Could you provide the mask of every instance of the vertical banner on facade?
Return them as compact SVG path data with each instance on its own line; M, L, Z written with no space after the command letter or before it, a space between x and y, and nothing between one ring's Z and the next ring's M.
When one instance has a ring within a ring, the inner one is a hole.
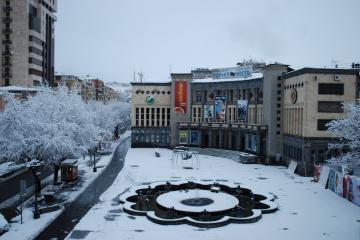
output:
M191 131L190 136L190 142L191 144L198 145L199 143L199 131Z
M188 142L188 131L186 130L182 130L180 131L179 132L179 144L187 144Z
M215 110L215 118L218 120L224 121L225 120L226 110L226 96L215 96L215 102L214 106Z
M185 81L175 81L175 109L174 109L176 113L185 114L187 111L187 82Z
M204 105L204 118L207 119L213 119L214 117L214 106L212 105Z
M238 117L238 121L245 121L246 123L247 119L248 105L248 101L246 100L237 100L237 109Z

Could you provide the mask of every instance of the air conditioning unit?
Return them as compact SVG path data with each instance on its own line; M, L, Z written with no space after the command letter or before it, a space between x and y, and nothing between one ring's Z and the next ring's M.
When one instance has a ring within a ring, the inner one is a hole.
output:
M334 78L335 81L340 81L341 80L341 76L339 75L335 75Z

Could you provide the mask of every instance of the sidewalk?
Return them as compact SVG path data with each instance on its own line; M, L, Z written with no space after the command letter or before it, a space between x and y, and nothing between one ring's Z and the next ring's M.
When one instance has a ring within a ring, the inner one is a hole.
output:
M78 168L78 178L75 182L69 183L64 183L56 187L49 186L42 190L42 194L49 188L55 192L56 199L54 203L53 203L55 211L47 213L41 214L40 219L33 219L33 203L34 199L32 198L24 203L23 218L23 224L20 224L20 215L11 220L10 225L10 230L1 236L1 240L12 239L33 239L47 226L52 222L64 211L66 206L79 197L80 194L84 192L84 190L102 174L111 161L114 152L119 144L126 138L128 134L123 134L120 139L112 143L110 155L100 156L97 159L97 172L93 172L92 160L90 163L88 155L85 160L82 158L77 159L79 163ZM45 204L39 206L41 207L47 205ZM47 207L51 207L49 204Z

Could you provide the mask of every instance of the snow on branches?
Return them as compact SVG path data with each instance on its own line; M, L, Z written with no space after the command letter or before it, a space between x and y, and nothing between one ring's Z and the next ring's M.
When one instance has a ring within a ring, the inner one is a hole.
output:
M77 157L86 153L88 149L94 148L99 143L99 136L111 136L115 127L127 115L129 106L125 103L113 102L106 104L98 102L86 104L76 92L70 91L66 88L59 88L55 90L47 87L41 87L35 96L30 96L26 101L20 101L11 96L6 97L6 107L4 112L0 113L0 163L5 161L24 162L34 159L38 159L42 160L47 164L59 164L59 162L67 158Z
M347 162L360 162L360 105L356 103L349 103L344 105L344 110L347 114L347 118L343 119L334 120L327 124L328 128L328 131L331 135L333 137L340 140L337 143L329 144L329 149L333 149L338 150L341 152L349 150L345 155L342 155L336 158L331 159L332 161L336 161L344 163Z

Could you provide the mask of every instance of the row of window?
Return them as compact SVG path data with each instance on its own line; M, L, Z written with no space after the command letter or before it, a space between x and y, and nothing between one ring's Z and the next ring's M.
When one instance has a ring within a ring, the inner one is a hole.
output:
M227 101L231 101L230 102L238 100L256 100L258 101L262 99L263 95L262 91L258 88L253 88L255 89L241 89L233 90L235 89L221 90L216 90L209 92L206 90L202 90L204 91L197 90L193 92L193 101L197 102L201 103L204 98L205 102L214 100L215 96L227 96Z
M135 126L157 127L168 126L170 126L170 108L162 108L142 107L138 107L136 108L135 109Z

